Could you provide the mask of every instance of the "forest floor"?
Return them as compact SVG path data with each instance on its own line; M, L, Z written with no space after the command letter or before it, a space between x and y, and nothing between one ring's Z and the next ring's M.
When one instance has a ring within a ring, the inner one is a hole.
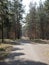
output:
M49 44L48 43L46 44L47 43L43 44L45 43L41 44L43 43L38 43L37 41L37 43L33 41L32 43L30 40L26 40L26 38L24 39L18 40L13 42L13 46L12 44L13 48L12 51L10 53L7 58L6 58L2 61L0 61L0 65L49 65Z

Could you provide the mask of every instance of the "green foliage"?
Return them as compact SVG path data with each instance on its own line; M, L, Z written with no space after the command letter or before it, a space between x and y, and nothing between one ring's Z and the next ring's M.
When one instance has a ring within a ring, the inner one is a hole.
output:
M4 48L0 48L0 51L5 51L5 49Z
M21 23L20 23L23 17L22 15L24 11L22 7L22 0L14 0L14 11L13 9L15 16L15 39L17 37L19 39L21 35Z
M11 31L11 28L13 32L15 30L15 39L17 36L20 37L20 34L21 34L21 24L20 23L23 18L22 13L23 14L24 10L23 10L22 0L13 0L13 2L9 1L9 0L0 0L0 28L2 32L2 43L4 38L4 32L6 32L7 35L7 38L9 38L9 32ZM18 35L16 36L16 34ZM5 30L5 31L4 31Z
M28 36L31 38L29 39L34 38L36 37L34 36L33 38L32 33L35 33L36 36L36 28L37 18L36 7L35 3L33 6L33 4L29 4L32 5L30 7L30 11L28 15L27 13L26 19L28 32ZM31 34L30 35L30 33L31 33Z
M31 4L29 14L27 14L26 19L27 25L27 29L29 32L27 33L30 33L26 35L29 35L29 38L36 38L49 39L49 0L46 0L43 4L41 0L38 7L36 7L36 4L31 5L33 4L31 2L30 6Z

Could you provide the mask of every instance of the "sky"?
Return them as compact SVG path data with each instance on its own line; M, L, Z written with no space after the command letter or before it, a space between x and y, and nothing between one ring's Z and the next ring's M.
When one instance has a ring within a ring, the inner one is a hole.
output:
M23 15L23 17L27 16L26 15L29 11L29 6L30 2L31 2L35 3L36 1L37 5L39 5L39 1L41 0L23 0L23 2L22 2L25 7L24 8L26 14ZM23 26L26 24L22 23ZM42 0L42 2L44 1L46 0ZM11 1L12 1L13 0L11 0ZM24 18L24 19L25 19L26 18Z
M39 5L39 1L41 0L23 0L23 2L22 2L25 7L24 9L26 14L23 15L23 17L25 17L29 11L29 6L30 2L31 2L35 3L36 1L37 5ZM23 24L22 22L22 26L25 26L24 22ZM43 3L45 0L42 0ZM25 18L24 19L25 21Z
M23 2L22 2L25 7L25 11L27 14L29 10L29 6L30 2L36 3L34 2L36 2L38 6L40 0L23 0ZM44 1L46 0L42 0L40 1ZM13 0L9 0L11 1Z
M38 6L40 0L23 0L23 5L27 6L25 8L25 12L28 13L30 1L31 2L35 3L36 2ZM41 0L44 1L46 0Z

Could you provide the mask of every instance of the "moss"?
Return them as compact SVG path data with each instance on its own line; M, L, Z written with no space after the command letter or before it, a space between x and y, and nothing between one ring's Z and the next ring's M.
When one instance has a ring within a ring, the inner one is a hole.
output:
M4 48L0 48L0 51L5 51L5 49Z

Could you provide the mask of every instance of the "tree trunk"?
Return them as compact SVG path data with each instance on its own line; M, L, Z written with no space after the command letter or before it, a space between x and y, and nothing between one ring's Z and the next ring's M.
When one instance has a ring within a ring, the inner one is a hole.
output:
M9 39L9 31L7 27L7 39Z
M3 28L3 20L2 22L2 44L4 41L4 37L3 32L4 34L3 30L4 26Z

